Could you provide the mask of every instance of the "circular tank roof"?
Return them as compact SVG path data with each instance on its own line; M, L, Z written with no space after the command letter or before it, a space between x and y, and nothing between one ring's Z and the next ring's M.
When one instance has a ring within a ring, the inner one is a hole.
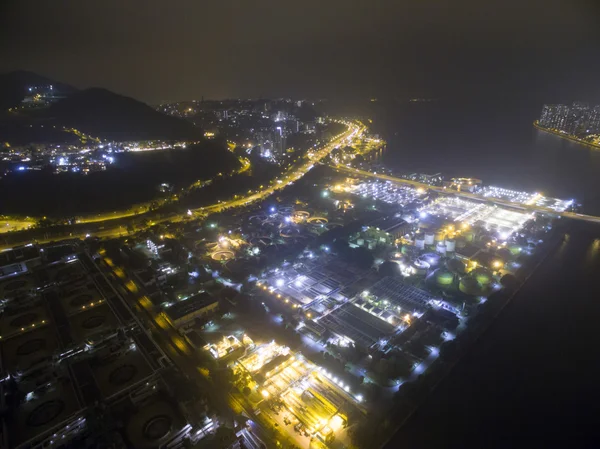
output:
M471 276L474 276L478 283L484 286L485 286L491 283L493 278L492 277L491 273L487 270L483 268L477 268L471 272Z
M430 264L424 260L418 259L413 262L413 266L418 269L426 269L426 270L430 268Z
M440 268L434 272L434 278L436 283L441 286L448 286L453 283L454 276L452 273L443 268Z
M465 264L459 260L457 259L448 259L446 262L446 266L450 271L454 273L463 274L465 271Z
M469 295L476 296L480 294L482 289L480 285L475 278L468 276L464 276L461 280L459 284L459 290L464 293Z
M434 253L426 253L421 256L420 259L425 261L431 265L436 265L438 264L440 260L440 256L438 254Z

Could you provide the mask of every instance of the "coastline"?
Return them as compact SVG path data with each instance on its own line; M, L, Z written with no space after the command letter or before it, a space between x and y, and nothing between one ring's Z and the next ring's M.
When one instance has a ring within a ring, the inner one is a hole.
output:
M482 339L489 330L497 321L504 310L511 304L513 299L521 290L542 264L554 253L561 243L560 235L565 228L561 228L560 233L553 228L550 239L545 242L541 251L537 256L533 266L521 271L521 277L517 287L509 291L505 288L496 293L496 299L493 313L486 318L482 326L469 338L465 338L455 356L450 356L448 360L437 358L428 369L431 383L428 388L421 390L420 394L409 409L408 413L402 418L393 431L379 447L381 449L386 449L392 445L397 435L415 414L428 398L432 396L437 388L451 373L454 369L463 359Z
M585 146L591 149L596 150L600 150L600 145L591 143L576 137L556 131L552 129L542 127L539 125L537 120L533 121L533 125L536 129L555 135L559 137L573 142L580 145Z

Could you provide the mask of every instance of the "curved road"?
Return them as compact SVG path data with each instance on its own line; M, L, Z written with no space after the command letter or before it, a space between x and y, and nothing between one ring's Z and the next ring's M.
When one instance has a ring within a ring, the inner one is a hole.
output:
M336 120L335 122L345 125L348 130L336 136L327 144L312 153L312 156L300 165L290 168L273 186L267 186L258 192L233 200L221 202L191 210L192 214L197 217L203 217L232 208L245 206L256 201L261 200L282 189L301 178L316 164L344 142L349 143L354 139L362 136L366 129L363 123L343 120ZM52 228L45 230L40 230L40 233L48 233L47 237L37 239L30 237L21 242L12 242L8 244L0 245L0 249L12 247L32 241L43 243L68 239L83 238L89 235L96 237L116 237L127 233L125 223L117 219L110 223L104 222L90 223L97 230L89 229L67 235L51 236ZM159 220L153 220L153 224L166 221L179 222L189 217L188 213L172 216Z

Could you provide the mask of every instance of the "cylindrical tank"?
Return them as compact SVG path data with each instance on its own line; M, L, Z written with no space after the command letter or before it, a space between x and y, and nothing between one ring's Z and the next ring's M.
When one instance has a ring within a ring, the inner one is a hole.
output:
M442 268L440 268L434 272L434 279L437 285L441 287L450 287L454 279L454 275L450 272Z
M493 280L492 276L490 272L484 268L475 268L471 273L472 276L474 276L478 283L484 287L490 285Z
M514 255L518 255L521 253L522 249L522 248L520 245L516 244L509 244L508 247L509 251Z
M496 254L503 263L510 260L514 257L513 256L510 250L506 248L502 248L498 250L497 250Z
M424 243L427 245L433 245L434 243L434 234L430 232L426 232L424 236Z
M440 255L436 253L426 253L419 259L425 261L431 265L429 266L435 266L439 264L440 259Z
M425 275L429 269L430 268L430 264L425 261L418 259L412 263L412 265L415 270L415 274L420 275Z
M421 236L420 236L415 239L415 244L416 248L423 250L425 246L425 239Z
M464 274L465 272L465 264L461 261L459 259L453 258L451 259L447 259L445 264L449 271L450 271L456 274Z
M459 290L464 293L468 295L477 296L481 294L482 290L480 285L475 278L470 276L466 276L461 279L459 286Z
M364 239L360 238L356 240L356 242L358 246L363 246L364 244Z
M435 233L435 241L441 242L439 241L442 241L443 242L445 238L445 232L441 230L440 230Z
M444 255L446 254L446 245L442 242L438 242L436 246L436 250L439 254Z
M449 252L454 252L456 248L456 241L453 239L446 239L445 241L446 251Z

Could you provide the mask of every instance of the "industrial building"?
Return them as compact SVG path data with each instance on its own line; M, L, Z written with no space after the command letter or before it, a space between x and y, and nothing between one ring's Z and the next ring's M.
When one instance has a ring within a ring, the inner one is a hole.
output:
M346 190L356 195L366 198L372 198L390 204L395 204L401 207L417 206L420 205L424 192L417 189L411 186L399 185L389 181L383 181L375 180L354 185L348 184Z
M312 330L317 325L327 329L342 342L351 342L367 347L388 339L408 326L414 318L422 315L430 305L431 295L417 288L403 283L391 277L385 277L358 295L350 302L344 304L333 311L317 319L313 326L308 320L306 325Z
M347 303L337 309L331 313L319 319L318 324L324 326L331 332L339 338L344 339L361 345L365 347L369 347L384 338L390 337L397 330L392 324L376 315L370 313L363 309L358 305Z
M347 300L344 291L351 285L365 276L368 271L338 260L333 256L322 256L318 258L309 258L300 263L272 275L266 282L272 287L274 293L284 300L288 299L291 303L306 308L316 306L319 301L330 299L335 302ZM266 289L267 285L261 285Z
M8 250L0 251L0 279L12 275L17 275L31 270L33 267L41 265L42 261L40 249L36 246L32 245L26 245Z
M412 231L414 229L414 225L411 223L409 223L403 219L395 216L391 216L389 217L384 217L369 223L369 226L378 229L391 235L394 239L398 239Z
M347 420L345 413L357 405L363 399L360 395L354 396L349 387L322 368L315 365L298 353L292 354L288 348L272 342L258 347L252 353L236 362L234 369L249 380L247 385L253 388L260 398L259 406L264 405L263 410L267 410L270 400L282 404L286 411L296 424L297 429L301 427L306 434L330 442L335 432L342 432L342 426Z
M173 327L178 328L185 327L196 319L216 311L218 307L218 301L205 291L185 300L180 301L171 306L166 308L162 313L163 315Z
M72 444L80 438L93 438L94 427L88 427L90 412L99 402L105 403L107 413L117 412L124 407L134 410L143 403L147 405L154 402L160 381L158 373L161 366L153 354L154 346L143 333L130 332L131 318L119 303L113 292L109 292L109 301L100 286L87 270L95 265L85 255L80 254L67 260L28 268L26 273L8 278L1 284L5 293L21 289L36 292L26 297L20 296L6 303L0 319L0 357L2 369L0 376L8 381L0 383L0 394L11 411L3 415L2 448L51 447L61 444ZM160 415L170 419L169 432L159 430L155 424L158 414L145 414L146 419L141 422L125 417L127 429L122 432L122 437L131 444L135 433L147 433L144 443L132 447L149 447L167 443L179 435L185 424L180 411L166 412L167 408L161 408Z
M526 222L532 218L531 213L512 210L474 201L465 200L461 198L451 197L440 197L425 208L421 210L422 217L426 220L429 216L438 217L448 221L456 223L456 225L450 225L449 229L455 231L459 229L455 226L464 226L479 225L488 230L496 232L498 238L505 240L513 233L522 228Z
M216 359L221 359L235 354L239 350L243 348L254 348L254 342L245 334L244 334L241 341L233 335L224 336L219 340L209 344L203 345L203 349L207 351ZM198 335L194 332L185 335L190 338L190 335ZM192 342L193 346L197 347L200 346L193 341ZM191 337L192 341L194 337Z

